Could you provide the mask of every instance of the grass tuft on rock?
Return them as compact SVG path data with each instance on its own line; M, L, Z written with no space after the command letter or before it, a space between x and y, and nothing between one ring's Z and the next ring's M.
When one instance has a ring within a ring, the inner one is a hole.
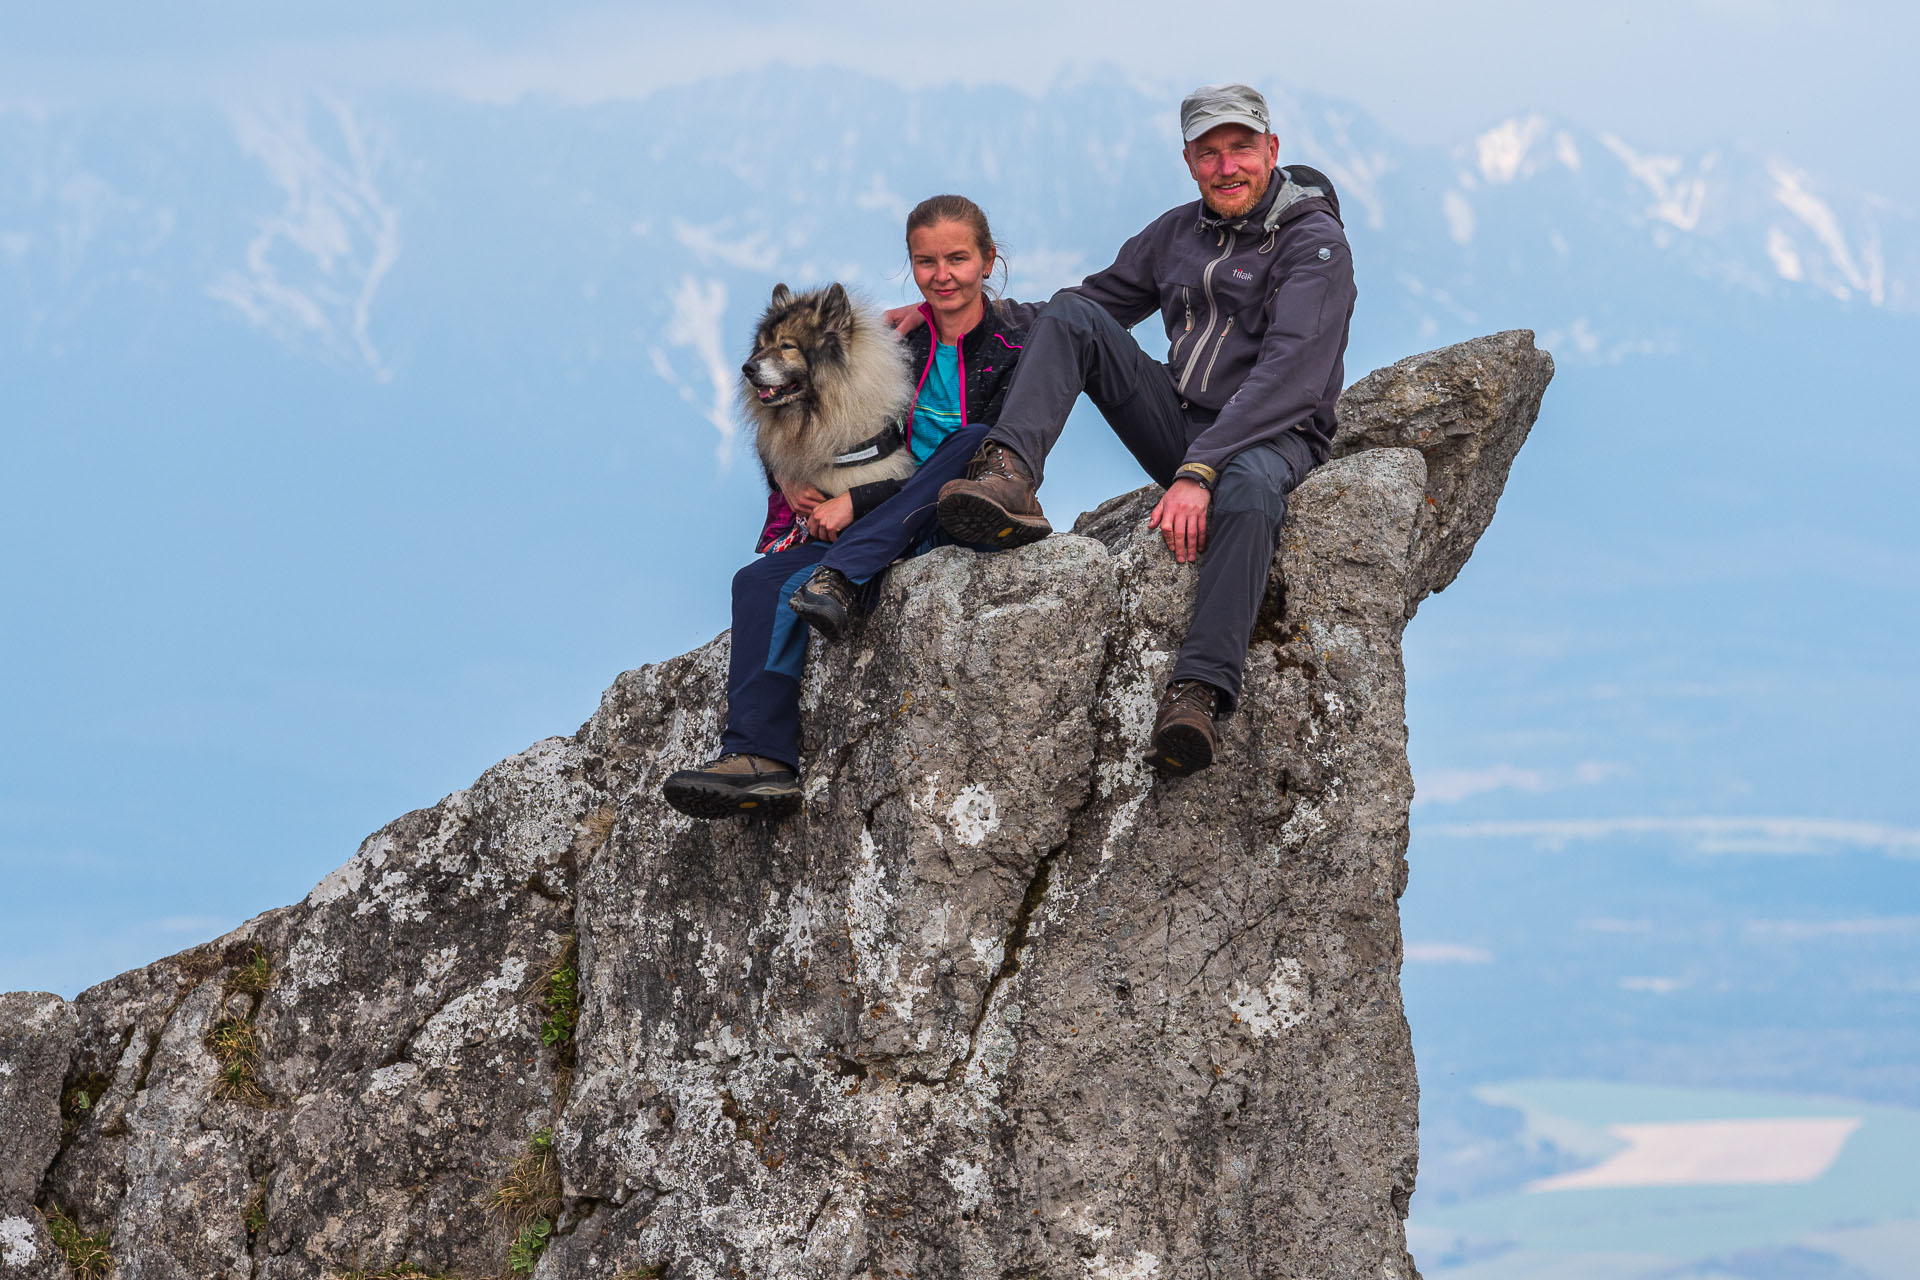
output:
M227 1016L216 1021L208 1030L204 1043L221 1067L213 1085L216 1098L264 1108L272 1101L258 1083L257 1075L260 1053L257 1031L250 1018Z
M272 976L270 960L264 948L256 946L249 960L232 971L225 984L225 991L229 994L261 995L269 988Z
M377 1271L355 1270L337 1273L333 1280L459 1280L458 1273L429 1271L409 1262L403 1261Z
M514 1274L530 1273L549 1240L563 1201L562 1175L551 1129L543 1128L530 1137L527 1147L514 1161L502 1182L485 1198L486 1207L500 1218L511 1237L508 1249L508 1266Z
M265 949L255 945L249 959L230 970L224 986L230 1011L238 1003L231 998L239 995L250 999L245 1013L229 1012L211 1024L203 1042L220 1066L213 1090L215 1098L255 1107L270 1107L272 1099L259 1084L258 1073L261 1051L255 1018L263 995L272 982L272 965Z
M44 1213L49 1235L65 1257L74 1280L103 1280L112 1274L113 1262L110 1251L110 1232L103 1231L97 1235L87 1235L72 1218L57 1209Z
M562 1201L562 1177L551 1129L543 1128L532 1136L525 1151L514 1161L505 1178L487 1197L487 1206L502 1218L514 1232L534 1220L544 1218L550 1221L558 1215Z

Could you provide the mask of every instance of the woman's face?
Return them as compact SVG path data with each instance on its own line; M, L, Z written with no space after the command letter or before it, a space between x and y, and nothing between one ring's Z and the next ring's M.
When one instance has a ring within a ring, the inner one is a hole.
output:
M982 285L993 265L991 251L983 258L970 227L958 221L942 221L914 230L908 238L909 254L916 284L935 313L956 317L964 316L980 303Z

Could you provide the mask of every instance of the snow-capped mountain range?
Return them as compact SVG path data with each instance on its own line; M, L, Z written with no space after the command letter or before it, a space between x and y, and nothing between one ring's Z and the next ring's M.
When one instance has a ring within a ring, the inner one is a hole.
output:
M30 361L160 356L178 342L274 343L384 380L475 357L579 366L634 361L729 436L732 354L769 284L842 278L891 303L906 295L898 228L913 201L939 190L967 191L988 208L1009 251L1012 294L1037 297L1102 265L1125 236L1193 191L1178 160L1173 105L1115 78L1030 97L987 89L917 92L824 71L710 81L627 104L495 106L428 97L310 98L244 106L0 115L0 280L10 297L0 347ZM1769 302L1910 312L1920 305L1920 241L1912 214L1792 158L1724 149L1688 154L1536 114L1517 114L1444 151L1400 144L1355 106L1315 96L1275 95L1284 155L1328 172L1341 195L1363 287L1354 365L1509 324L1533 326L1562 359L1600 361L1681 348L1713 318Z

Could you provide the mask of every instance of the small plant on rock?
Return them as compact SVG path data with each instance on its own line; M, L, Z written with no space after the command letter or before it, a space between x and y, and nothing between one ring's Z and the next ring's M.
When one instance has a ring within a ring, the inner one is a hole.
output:
M534 1270L540 1254L548 1244L552 1229L552 1221L543 1217L524 1224L508 1248L508 1266L514 1274L529 1274Z
M264 1183L255 1187L243 1209L242 1221L250 1247L256 1241L267 1225L266 1204L266 1188Z
M542 1043L570 1054L578 1016L578 950L576 940L570 936L564 940L562 952L547 975L542 1003L547 1015L541 1033Z
M110 1249L110 1232L103 1232L97 1235L87 1235L72 1218L57 1209L46 1212L44 1216L49 1234L64 1256L75 1280L103 1280L111 1274L113 1265Z
M111 1078L101 1073L90 1073L79 1078L62 1091L59 1108L62 1124L63 1138L71 1137L111 1086Z
M562 1204L562 1175L551 1129L543 1128L530 1137L526 1148L510 1167L504 1180L486 1198L485 1205L500 1217L511 1236L508 1251L508 1265L515 1274L528 1273L548 1243Z

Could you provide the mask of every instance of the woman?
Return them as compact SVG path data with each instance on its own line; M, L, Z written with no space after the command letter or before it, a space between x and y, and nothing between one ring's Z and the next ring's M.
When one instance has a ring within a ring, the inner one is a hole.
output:
M670 776L662 787L669 804L693 817L714 818L753 812L788 813L799 807L799 691L808 625L833 642L859 615L889 563L943 542L934 508L940 485L961 476L997 417L1024 343L1025 328L984 289L999 255L983 210L965 197L944 194L922 202L907 217L906 238L914 278L924 300L915 310L926 321L903 339L920 373L908 436L919 468L907 481L865 485L830 499L810 487L780 487L785 503L805 524L805 540L775 540L771 525L760 544L781 546L738 571L734 577L727 722L717 759Z

